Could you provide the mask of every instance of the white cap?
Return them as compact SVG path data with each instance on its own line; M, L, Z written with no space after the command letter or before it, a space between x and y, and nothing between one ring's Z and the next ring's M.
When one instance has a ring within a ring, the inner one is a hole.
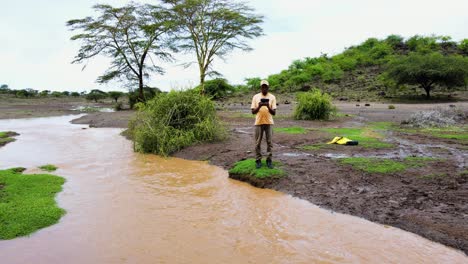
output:
M260 86L266 85L269 86L269 82L266 80L262 80L260 84Z

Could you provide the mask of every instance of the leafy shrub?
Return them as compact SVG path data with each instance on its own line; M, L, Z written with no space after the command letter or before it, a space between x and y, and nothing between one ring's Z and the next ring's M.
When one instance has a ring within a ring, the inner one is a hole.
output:
M297 98L298 103L295 110L294 114L294 118L298 120L327 120L336 113L336 107L333 106L331 100L331 96L316 89L303 93L298 93Z
M134 147L136 151L148 153L153 153L165 156L191 145L200 142L220 140L225 137L225 130L217 118L214 103L208 98L199 94L197 91L190 90L181 92L172 91L172 92L158 96L147 102L147 105L140 104L136 118L130 122L129 135L134 141Z
M115 111L119 111L123 110L123 102L120 101L115 103L113 108L114 108Z
M234 87L229 84L226 79L220 78L216 78L218 79L209 80L205 82L204 87L205 94L212 97L212 98L216 100L226 96L228 93L233 91ZM201 86L194 88L199 91L201 88Z
M332 60L335 63L342 69L346 71L355 69L357 65L357 60L354 58L350 56L348 56L344 54L340 54L333 57Z
M389 105L388 108L389 109L394 110L392 109L396 109L397 108L393 105Z
M149 100L155 97L159 94L162 93L160 89L156 88L144 87L143 89L143 93L145 100ZM130 108L130 109L134 109L135 103L136 105L139 101L139 91L138 89L136 90L131 90L128 94L128 100Z
M468 55L468 39L463 39L460 43L458 47L465 55Z

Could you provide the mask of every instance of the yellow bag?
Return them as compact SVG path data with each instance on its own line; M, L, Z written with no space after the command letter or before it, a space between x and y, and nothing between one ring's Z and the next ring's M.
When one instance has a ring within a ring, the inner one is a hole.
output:
M331 141L326 144L331 144L348 145L358 145L358 142L345 137L336 137Z

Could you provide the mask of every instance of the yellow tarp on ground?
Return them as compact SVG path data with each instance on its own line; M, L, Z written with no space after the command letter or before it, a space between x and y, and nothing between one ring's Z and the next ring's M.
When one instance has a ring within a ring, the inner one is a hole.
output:
M349 142L350 142L354 141L345 137L336 137L331 141L326 144L336 144L345 145Z

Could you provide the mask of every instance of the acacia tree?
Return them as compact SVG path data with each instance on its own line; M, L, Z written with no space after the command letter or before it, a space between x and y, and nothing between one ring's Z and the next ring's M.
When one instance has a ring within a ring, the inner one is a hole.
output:
M118 99L124 95L124 93L119 91L111 91L106 94L110 95L108 96L115 100L116 104L118 100Z
M431 90L438 85L450 87L467 85L466 84L468 77L468 58L460 56L444 56L439 53L435 53L424 55L413 53L407 56L399 58L391 62L386 72L387 76L394 80L398 84L403 84L418 85L425 90L427 99L429 99Z
M204 93L205 78L208 76L219 76L220 74L212 69L212 63L215 57L220 57L222 60L227 54L235 49L250 51L251 47L245 41L262 35L264 30L259 26L263 21L263 16L254 14L254 9L243 3L230 0L163 0L162 2L169 5L177 18L178 22L178 47L187 52L195 52L199 69L200 79L201 93ZM193 62L185 63L186 67L190 66Z
M138 84L140 102L145 100L143 91L144 81L148 78L150 73L157 73L164 74L163 69L155 64L156 58L166 61L173 59L169 52L172 48L169 37L174 27L173 19L170 18L171 13L162 7L148 4L142 5L131 3L123 7L116 8L109 5L97 4L93 8L99 15L95 17L89 17L67 21L67 26L73 31L81 31L78 35L71 36L71 40L78 40L82 42L82 46L72 63L83 63L100 54L112 58L111 65L104 74L97 79L97 83L105 83L113 79L119 78Z

